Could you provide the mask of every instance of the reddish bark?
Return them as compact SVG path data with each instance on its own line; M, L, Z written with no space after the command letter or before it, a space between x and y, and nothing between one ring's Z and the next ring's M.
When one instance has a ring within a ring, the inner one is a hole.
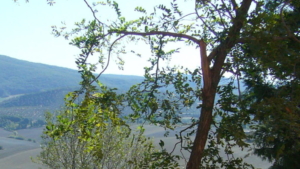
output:
M225 60L227 54L231 49L238 41L239 35L245 21L249 8L251 4L252 0L243 0L241 6L236 12L236 17L234 18L232 27L229 30L228 37L207 56L206 51L206 46L205 42L201 39L199 46L200 46L201 64L203 80L202 101L202 105L200 118L192 150L186 169L199 169L203 155L203 153L206 143L212 120L212 113L216 91L219 82L221 77L221 73ZM211 59L214 59L214 65L210 69Z

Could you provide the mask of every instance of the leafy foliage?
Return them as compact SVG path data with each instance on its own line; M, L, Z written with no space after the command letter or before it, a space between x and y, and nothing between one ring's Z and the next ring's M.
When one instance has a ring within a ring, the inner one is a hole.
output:
M149 45L153 56L149 58L150 67L145 67L145 80L141 83L132 87L126 95L121 95L122 99L118 100L114 91L101 87L100 102L108 114L107 118L114 123L122 124L111 112L107 106L112 107L114 113L121 113L114 102L108 102L102 98L112 98L119 103L124 103L124 97L135 113L130 116L133 120L143 118L151 123L158 124L167 129L174 129L181 121L180 115L182 108L188 108L195 103L199 103L200 118L193 120L192 124L183 129L177 137L181 148L191 152L187 165L187 169L227 167L228 168L254 168L250 165L242 162L242 158L238 158L233 155L232 147L237 146L243 149L249 146L245 141L247 137L242 127L251 124L257 130L254 134L255 143L259 146L256 153L275 161L274 167L280 164L286 164L285 158L298 153L299 119L298 87L299 71L299 23L296 17L299 12L299 2L295 0L287 1L222 0L202 1L196 0L192 11L185 12L180 9L180 2L173 0L168 4L158 4L151 13L145 8L136 6L135 11L140 14L136 19L127 20L119 4L115 1L98 2L91 5L85 0L87 7L91 10L94 20L90 21L83 20L75 24L75 28L69 32L65 27L61 28L53 27L54 35L72 39L71 44L80 49L81 53L76 62L82 78L81 83L86 102L81 103L86 110L74 120L85 127L83 139L92 138L91 132L85 129L91 127L90 119L99 120L93 106L100 105L92 96L97 87L91 85L96 82L109 65L112 53L116 55L118 59L117 63L121 69L125 62L120 56L127 53L125 42L144 42ZM174 47L170 49L167 44L177 44L194 45L200 49L201 66L195 70L190 70L179 67L162 67L160 63L171 59L174 53L180 52L179 48ZM105 5L112 8L115 13L114 19L106 21L99 19L96 7ZM232 81L224 85L219 85L221 78L226 73L231 75ZM95 54L99 55L99 63L89 63L88 58ZM243 94L240 80L244 80L249 90ZM228 158L223 160L219 155L220 147L223 148ZM56 129L53 136L60 136L66 127ZM99 64L102 69L99 75L93 76ZM195 86L191 87L187 81L194 82ZM272 151L266 153L265 149L271 147ZM221 98L215 102L217 93ZM195 134L194 142L189 137ZM222 117L220 121L215 120L215 117ZM92 141L93 146L97 148L97 143ZM174 86L174 90L170 91L169 86ZM235 85L234 80L239 82ZM189 80L187 74L191 76Z
M51 113L47 114L47 125L43 137L44 142L43 146L43 150L37 159L41 163L51 168L99 168L107 169L110 168L160 168L160 166L178 166L174 160L164 161L166 158L159 159L157 155L163 156L163 154L154 149L152 141L142 135L142 130L136 133L131 133L131 129L118 116L119 113L118 108L120 97L104 86L101 86L101 93L95 93L91 95L85 93L84 100L77 104L72 100L77 98L76 93L70 93L66 98L66 109L58 113L54 119Z
M254 125L252 126L255 131L253 136L256 146L255 153L264 159L274 162L272 168L297 168L300 164L298 163L299 145L299 125L300 121L299 110L299 75L300 71L299 66L300 61L299 57L300 41L298 41L299 29L299 18L293 17L299 13L300 5L297 1L291 1L290 3L278 1L269 1L265 7L270 11L279 11L270 18L262 17L261 19L267 19L272 21L268 23L261 30L256 32L252 32L253 35L262 33L266 34L274 33L278 36L286 34L290 35L290 39L283 39L279 42L275 41L271 41L266 44L260 40L255 44L249 44L242 46L241 50L248 56L240 59L243 64L240 69L244 75L244 79L248 88L245 100L247 100L245 108L254 117L253 121Z

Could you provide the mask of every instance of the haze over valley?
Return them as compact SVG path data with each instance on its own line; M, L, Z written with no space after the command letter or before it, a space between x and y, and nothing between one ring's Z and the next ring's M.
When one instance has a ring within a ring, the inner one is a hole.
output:
M0 166L12 166L13 168L32 169L44 166L30 162L30 156L36 156L40 151L40 135L42 134L44 122L44 115L45 111L54 112L60 109L64 104L64 97L67 93L78 89L80 80L79 73L75 70L42 64L29 62L15 59L7 56L0 55L0 81L1 79L0 88L0 146L3 148L0 151ZM103 74L100 79L102 82L110 87L118 88L119 92L125 92L133 85L139 83L144 79L140 76L116 75ZM158 146L160 140L170 143L176 141L175 134L178 134L180 127L175 130L170 132L170 136L166 138L164 129L159 127L146 125L146 130L145 134L150 137L155 138L155 142ZM199 114L196 106L182 115L182 119L198 118ZM264 162L260 162L257 167L265 168L270 163ZM253 161L260 160L255 156L250 156L246 161ZM166 144L166 148L171 150L173 144ZM239 155L243 156L247 154L246 152L240 152ZM179 149L176 149L176 153L180 153ZM184 160L180 163L184 166Z

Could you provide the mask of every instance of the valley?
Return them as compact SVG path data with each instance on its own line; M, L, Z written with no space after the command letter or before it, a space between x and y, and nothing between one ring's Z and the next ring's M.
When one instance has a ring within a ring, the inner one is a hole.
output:
M64 95L79 88L80 79L76 70L62 68L41 64L23 61L0 55L0 59L6 62L0 62L0 79L2 79L0 86L0 122L3 126L0 129L0 146L2 146L2 150L0 150L0 168L31 169L46 168L41 165L33 163L29 157L34 157L39 154L40 150L41 135L44 127L44 112L54 112L60 109L64 104ZM105 74L99 79L106 85L113 88L117 88L120 93L127 91L131 86L142 81L144 77L136 76L114 75ZM171 131L169 137L164 137L165 131L163 128L151 125L145 125L145 135L153 139L158 148L160 140L164 140L167 150L171 151L177 140L175 136L183 126ZM188 124L191 117L198 118L199 114L195 104L191 109L185 111L181 116ZM251 155L245 160L249 162L260 161L254 165L259 168L266 168L270 165L267 161L262 161L257 156ZM180 151L177 147L174 152L179 155L182 153L188 158L188 153ZM238 156L245 156L247 152L236 149ZM8 138L13 135L18 136L24 139ZM185 161L181 159L180 164L185 166ZM136 124L132 124L132 128L136 128Z

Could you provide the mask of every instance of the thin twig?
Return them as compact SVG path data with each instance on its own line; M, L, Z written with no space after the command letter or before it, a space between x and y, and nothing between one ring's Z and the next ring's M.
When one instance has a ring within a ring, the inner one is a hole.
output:
M197 16L208 29L217 37L217 33L209 26L208 25L203 19L204 18L200 16L196 8L195 7L196 14Z
M210 4L214 7L215 11L217 11L218 14L220 18L220 20L222 24L221 24L225 30L227 27L225 26L225 22L224 24L222 17L223 18L221 14L221 13L213 3Z
M135 35L142 36L161 35L173 37L182 38L190 40L197 44L199 44L200 40L192 36L184 34L178 33L166 32L162 31L158 31L142 32L134 32L122 31L118 31L113 33L118 33L126 35Z
M116 42L126 36L128 35L123 35L121 36L114 41L110 47L109 50L108 58L107 63L104 69L96 76L94 80L90 82L91 85L94 81L95 83L95 80L99 78L104 72L108 67L110 62L112 48Z
M186 128L182 130L179 132L180 136L181 146L182 148L182 133L191 128L198 124L199 124L199 120L198 122L192 124Z
M190 13L188 14L187 14L178 19L175 20L178 21L190 15L194 14L196 13Z
M103 25L108 26L102 22L96 17L96 13L95 12L86 0L84 0L85 3L91 11L94 17L94 19L98 21L98 23Z
M234 19L234 18L231 13L229 9L226 5L224 1L225 0L221 0L222 3L225 7L227 12L232 20Z
M175 150L175 149L180 142L181 144L181 141L178 142L174 145L173 150L169 153L172 154Z

